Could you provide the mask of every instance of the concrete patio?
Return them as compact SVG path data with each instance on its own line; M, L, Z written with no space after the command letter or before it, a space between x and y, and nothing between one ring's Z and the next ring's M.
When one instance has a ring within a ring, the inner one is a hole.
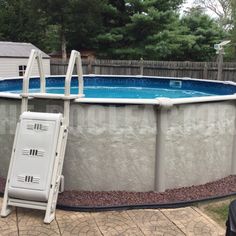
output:
M140 236L147 235L166 235L179 236L183 235L210 236L220 236L225 234L225 230L220 227L212 220L198 209L194 207L185 207L187 208L152 210L141 210L115 211L95 213L86 213L57 210L56 215L56 219L49 225L45 225L43 222L44 212L19 208L12 213L8 218L0 218L0 236L31 235L38 235L42 236L51 235L77 235L81 236L86 235L103 235L107 236L120 235L136 235ZM2 199L0 199L0 208L2 203Z

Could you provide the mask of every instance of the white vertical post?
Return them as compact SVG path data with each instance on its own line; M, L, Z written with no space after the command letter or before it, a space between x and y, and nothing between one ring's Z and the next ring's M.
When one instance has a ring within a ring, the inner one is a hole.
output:
M38 67L40 78L40 91L41 93L45 93L46 91L46 81L43 67L43 63L42 52L41 54L38 50L37 60Z
M166 177L165 173L166 169L166 163L165 156L166 144L165 135L167 131L168 127L168 119L169 111L173 105L171 99L165 98L160 98L156 99L159 101L159 106L157 112L157 123L156 153L156 158L155 179L155 183L154 190L160 192L164 192L166 189L165 181Z
M236 112L235 113L235 120L233 130L233 148L232 152L231 167L231 173L232 175L236 175ZM235 109L235 112L236 110L236 105L234 109Z
M79 87L79 94L83 95L81 94L83 94L84 86L83 75L82 62L80 53L78 51L78 54L76 62L77 70Z
M165 149L164 131L166 127L165 121L166 123L167 121L167 116L168 110L165 108L159 107L157 111L157 127L156 146L156 158L155 177L155 185L154 187L155 191L160 192L164 192L166 187L165 186L165 156L163 152Z

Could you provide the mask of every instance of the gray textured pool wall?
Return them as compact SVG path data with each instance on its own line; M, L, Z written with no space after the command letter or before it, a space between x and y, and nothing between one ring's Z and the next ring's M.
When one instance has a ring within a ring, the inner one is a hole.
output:
M158 105L96 104L72 102L71 106L69 135L63 173L65 177L65 190L73 190L106 191L115 190L140 191L162 191L172 188L204 184L236 173L235 151L235 131L236 109L234 101L223 101L219 102L208 102L174 105L165 101ZM20 112L20 99L0 98L0 175L6 178L10 159L16 125ZM62 111L62 102L44 101L35 99L30 101L31 111L46 111L55 112Z

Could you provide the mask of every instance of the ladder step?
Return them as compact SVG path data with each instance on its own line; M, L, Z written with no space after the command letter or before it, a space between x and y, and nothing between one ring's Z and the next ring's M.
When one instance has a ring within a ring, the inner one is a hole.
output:
M84 97L84 94L70 95L66 96L63 94L57 94L41 93L32 93L28 94L21 94L21 97L33 98L46 99L51 99L68 100L73 100L79 98Z
M46 210L47 205L48 204L43 202L29 201L18 199L9 198L8 203L8 205L13 206L27 208L43 210Z

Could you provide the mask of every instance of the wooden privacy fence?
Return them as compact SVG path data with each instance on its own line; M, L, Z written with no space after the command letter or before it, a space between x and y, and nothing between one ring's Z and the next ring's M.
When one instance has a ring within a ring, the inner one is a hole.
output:
M181 77L186 77L204 79L217 80L218 64L215 62L196 62L160 61L128 60L103 60L97 59L95 60L83 60L83 68L84 74L95 74L118 75L139 75L141 74L149 76ZM223 64L223 69L222 76L221 80L228 81L236 81L236 63L231 63L227 62ZM68 62L66 61L51 59L51 75L63 75L66 73Z

